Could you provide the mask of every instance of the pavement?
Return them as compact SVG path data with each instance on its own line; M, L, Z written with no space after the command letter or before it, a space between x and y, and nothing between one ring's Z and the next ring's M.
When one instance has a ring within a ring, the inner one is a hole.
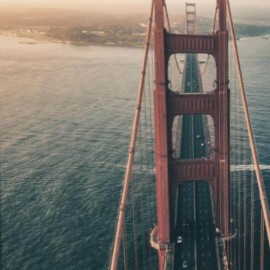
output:
M214 270L219 270L216 247L216 235L213 217L211 193L208 182L195 182L193 183L184 183L179 186L178 193L178 198L175 243L175 248L174 269ZM203 115L183 115L180 159L207 158L207 152L208 142L204 136ZM184 86L186 93L191 93L200 92L199 84L198 63L195 54L187 54L187 60Z

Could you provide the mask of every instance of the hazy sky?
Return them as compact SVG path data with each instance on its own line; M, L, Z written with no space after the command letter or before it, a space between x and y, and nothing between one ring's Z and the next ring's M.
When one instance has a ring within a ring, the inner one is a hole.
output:
M149 3L152 1L150 0L1 0L1 3L26 5L31 4L39 4L55 6L56 5L60 5L64 6L66 5L75 7L79 5L83 5L91 7L93 5L107 4L110 5L116 5L120 3L127 3L135 5L137 4L144 3ZM258 0L254 1L242 0L230 0L231 5L239 5L237 6L246 5L256 7L270 7L270 1L268 0ZM191 2L197 2L198 4L203 3L213 3L217 0L189 0L190 3ZM183 3L187 2L189 1L182 0L168 0L165 2L169 4L172 3Z
M48 7L59 7L81 9L86 9L89 11L104 11L109 12L122 11L126 10L129 11L131 10L140 12L144 10L148 13L149 6L152 0L0 0L1 5L7 4L8 6L13 5L25 7L29 6ZM188 1L197 3L198 14L200 10L204 13L208 11L212 14L213 7L215 4L216 0L198 0L194 1L190 0L167 0L166 2L169 9L175 10L183 10L185 1ZM245 0L230 0L233 11L238 12L242 10L242 7L247 7L249 10L254 9L254 11L263 9L270 10L270 0L257 0L253 1ZM270 11L269 16L270 18Z
M150 0L1 0L1 3L12 4L18 4L24 6L31 4L37 5L56 6L66 6L73 7L84 6L91 7L100 6L105 4L109 6L114 5L124 4L138 5L145 4L145 6L152 1ZM235 6L239 6L243 5L255 7L270 7L270 0L258 0L254 1L242 0L230 0L231 5ZM217 0L192 0L189 2L197 2L199 6L199 4L208 3L213 4ZM168 0L165 2L169 5L171 3L185 3L185 0Z

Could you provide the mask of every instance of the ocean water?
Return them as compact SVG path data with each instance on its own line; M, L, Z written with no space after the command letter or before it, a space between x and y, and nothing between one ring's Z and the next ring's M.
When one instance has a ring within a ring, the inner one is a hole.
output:
M102 270L107 268L114 230L118 204L127 155L143 52L142 49L89 46L85 47L49 43L27 44L21 38L9 37L0 37L0 65L1 155L1 241L3 270L49 269L62 270ZM261 164L265 166L263 171L266 183L270 183L270 149L269 138L270 126L269 115L270 81L269 77L270 63L270 38L255 37L242 39L239 43L239 47L253 126Z
M269 141L270 123L269 118L270 108L269 104L270 90L270 80L269 76L270 60L270 35L263 37L242 38L238 43L241 63L249 108L249 111L259 159L261 166L265 185L268 196L268 201L270 204L270 148Z

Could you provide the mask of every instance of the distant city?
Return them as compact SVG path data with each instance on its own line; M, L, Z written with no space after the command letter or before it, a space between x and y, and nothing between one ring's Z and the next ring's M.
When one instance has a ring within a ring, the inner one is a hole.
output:
M28 43L43 42L56 42L69 43L77 45L102 45L125 46L139 47L143 46L143 42L146 30L147 18L147 14L130 15L128 16L96 14L78 11L74 12L70 10L29 10L0 10L0 35L14 36L31 38L36 40ZM237 38L248 36L261 36L270 34L270 21L261 19L251 19L238 18L238 23L235 24ZM199 27L198 32L205 34L210 33L212 30L213 20L205 17L199 17L198 25ZM184 17L174 16L171 22L172 30L179 33L184 32Z

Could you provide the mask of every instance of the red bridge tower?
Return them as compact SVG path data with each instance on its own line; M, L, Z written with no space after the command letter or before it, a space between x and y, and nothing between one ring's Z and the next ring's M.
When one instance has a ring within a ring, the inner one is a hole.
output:
M219 29L212 35L196 35L196 11L194 4L186 3L187 24L186 26L187 34L173 34L166 31L164 25L164 0L156 0L155 7L155 71L156 75L154 97L155 119L156 149L157 191L157 208L158 218L157 236L159 244L159 269L163 269L165 262L164 251L168 249L173 241L174 229L174 211L176 192L179 185L183 182L192 181L206 181L210 184L214 198L216 223L225 237L229 235L229 100L228 77L228 42L226 24L226 0L217 0L219 15ZM174 117L182 114L204 114L213 117L215 138L215 153L214 158L205 160L203 159L181 160L173 158L172 151L172 125ZM210 54L215 58L217 85L213 92L206 94L172 94L168 85L168 63L171 56L180 53ZM189 7L194 10L188 11Z

